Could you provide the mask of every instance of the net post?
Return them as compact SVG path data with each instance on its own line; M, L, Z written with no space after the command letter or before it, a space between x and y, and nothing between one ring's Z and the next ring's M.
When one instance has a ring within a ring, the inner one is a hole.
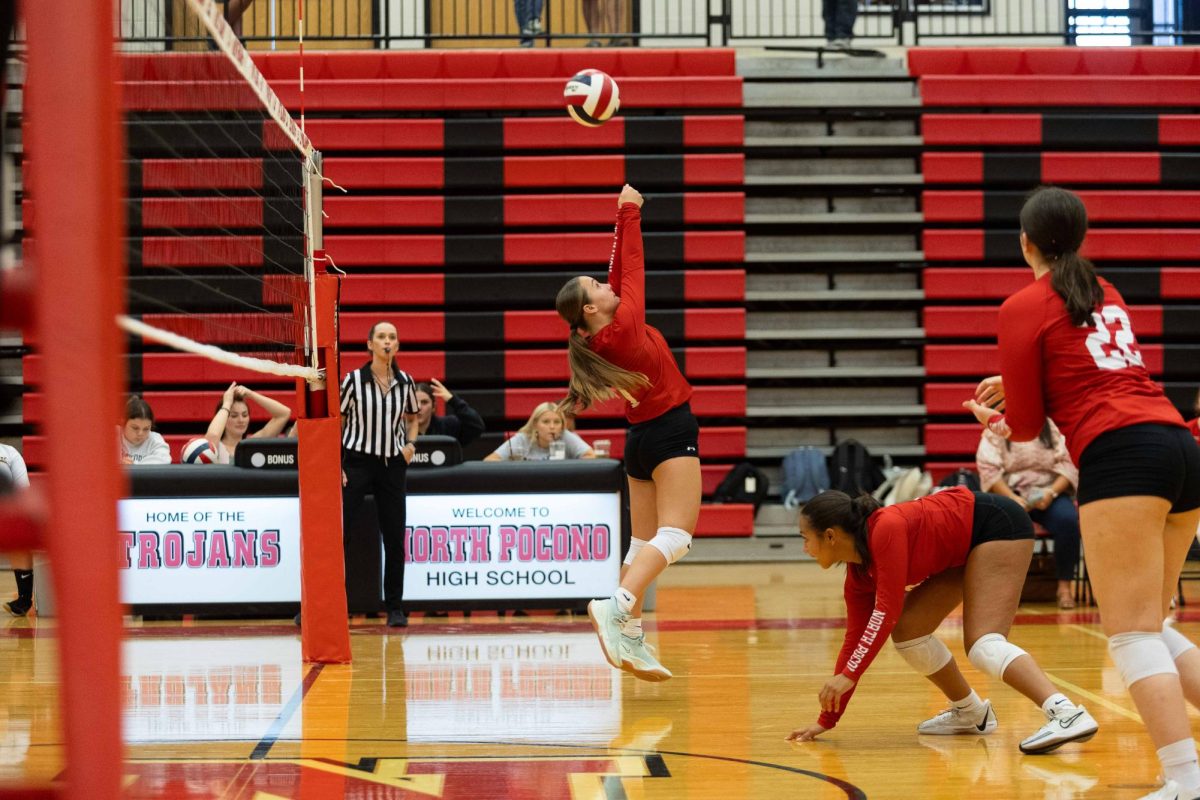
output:
M301 565L302 657L306 662L347 663L351 661L342 534L341 432L336 365L336 280L325 272L322 229L321 156L315 150L305 163L306 267L309 295L306 329L312 366L335 370L322 381L307 383L304 399L305 416L298 421L301 524Z
M125 283L123 177L118 60L115 51L112 0L40 0L22 4L27 24L29 80L26 93L30 192L38 207L31 261L36 272L37 339L42 358L42 389L48 399L45 410L48 491L46 541L55 572L61 688L59 695L66 766L62 797L115 800L121 795L123 747L121 731L120 641L122 630L117 558L117 503L124 491L124 470L100 467L79 453L114 454L113 422L119 418L123 386L122 339L114 320L122 309Z

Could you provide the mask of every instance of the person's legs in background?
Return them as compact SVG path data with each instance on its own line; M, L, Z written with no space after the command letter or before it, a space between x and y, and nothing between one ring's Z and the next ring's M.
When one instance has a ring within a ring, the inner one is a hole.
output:
M4 603L4 608L14 616L26 616L32 608L33 602L33 584L32 555L28 552L13 552L8 554L10 563L16 582L18 597L11 601Z
M404 537L406 518L406 483L407 465L402 457L389 459L375 474L374 491L384 550L384 598L388 616L387 623L389 627L402 627L407 625L407 619L402 607L405 562Z
M1030 510L1031 519L1045 527L1053 536L1056 574L1058 607L1062 609L1074 608L1073 590L1072 585L1080 558L1081 542L1078 511L1072 498L1066 495L1059 495L1045 511Z
M827 42L827 46L833 49L845 49L849 48L858 11L858 0L823 0L823 16L825 23L825 34Z

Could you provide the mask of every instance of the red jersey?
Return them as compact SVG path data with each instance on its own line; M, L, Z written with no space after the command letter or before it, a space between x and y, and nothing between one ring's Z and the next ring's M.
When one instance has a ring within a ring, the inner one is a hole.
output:
M626 402L626 417L631 424L652 419L688 401L692 394L692 388L682 374L663 335L645 321L645 277L640 208L632 203L625 203L618 210L614 246L609 272L609 282L620 301L611 322L588 339L590 349L611 363L630 371L644 374L651 385L633 393L636 404Z
M1200 442L1200 417L1190 420L1187 424L1188 429L1196 439L1199 444Z
M919 499L879 509L868 518L868 546L871 557L870 566L848 564L844 592L847 609L847 628L835 671L857 682L887 641L903 609L907 590L948 569L964 565L970 549L975 503L974 495L966 487L954 487ZM842 697L840 712L822 712L818 724L829 730L836 725L854 692L853 688Z
M1118 291L1104 279L1099 279L1104 293L1103 308L1093 313L1093 323L1079 328L1071 323L1062 298L1053 290L1048 274L1010 297L1001 307L999 319L999 343L1002 376L1006 397L1006 419L1015 442L1036 439L1048 415L1064 434L1068 449L1077 464L1086 447L1101 433L1137 424L1152 423L1183 427L1183 419L1147 371L1131 327L1128 310Z

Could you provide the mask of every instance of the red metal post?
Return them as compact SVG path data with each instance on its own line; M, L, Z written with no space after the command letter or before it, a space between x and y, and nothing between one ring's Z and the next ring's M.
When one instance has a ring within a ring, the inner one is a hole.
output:
M117 560L117 501L123 490L123 471L96 466L115 462L114 426L119 417L124 380L120 358L122 343L114 318L123 308L124 258L123 155L111 0L38 0L24 3L29 53L26 98L30 192L38 210L31 257L37 278L37 342L42 355L42 388L48 398L44 422L47 445L48 524L45 538L55 575L61 672L60 702L66 757L65 798L118 799L122 773L121 704L119 661L121 631Z

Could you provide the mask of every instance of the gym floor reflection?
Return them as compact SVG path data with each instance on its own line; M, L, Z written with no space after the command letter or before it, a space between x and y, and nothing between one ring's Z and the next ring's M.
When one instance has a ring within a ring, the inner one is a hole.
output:
M966 663L955 617L940 630L974 686L995 705L1001 728L988 737L918 737L915 724L943 707L939 694L887 649L868 672L841 725L813 744L787 744L785 734L816 719L816 694L832 668L844 625L839 574L807 564L682 567L667 574L647 629L676 678L659 684L642 683L607 666L585 617L498 618L488 613L429 620L416 615L406 631L389 630L377 620L358 620L352 625L353 665L325 666L302 664L298 632L289 622L130 623L123 656L127 790L130 798L514 798L856 798L927 797L1135 798L1149 791L1157 771L1153 750L1109 660L1093 609L1060 614L1049 606L1023 606L1011 638L1037 657L1057 685L1089 708L1102 725L1095 740L1041 757L1021 756L1016 743L1040 724L1040 711L1005 687L991 684ZM11 620L0 635L0 781L54 782L63 770L57 723L56 639L52 620ZM1200 614L1182 612L1179 629L1195 637Z

